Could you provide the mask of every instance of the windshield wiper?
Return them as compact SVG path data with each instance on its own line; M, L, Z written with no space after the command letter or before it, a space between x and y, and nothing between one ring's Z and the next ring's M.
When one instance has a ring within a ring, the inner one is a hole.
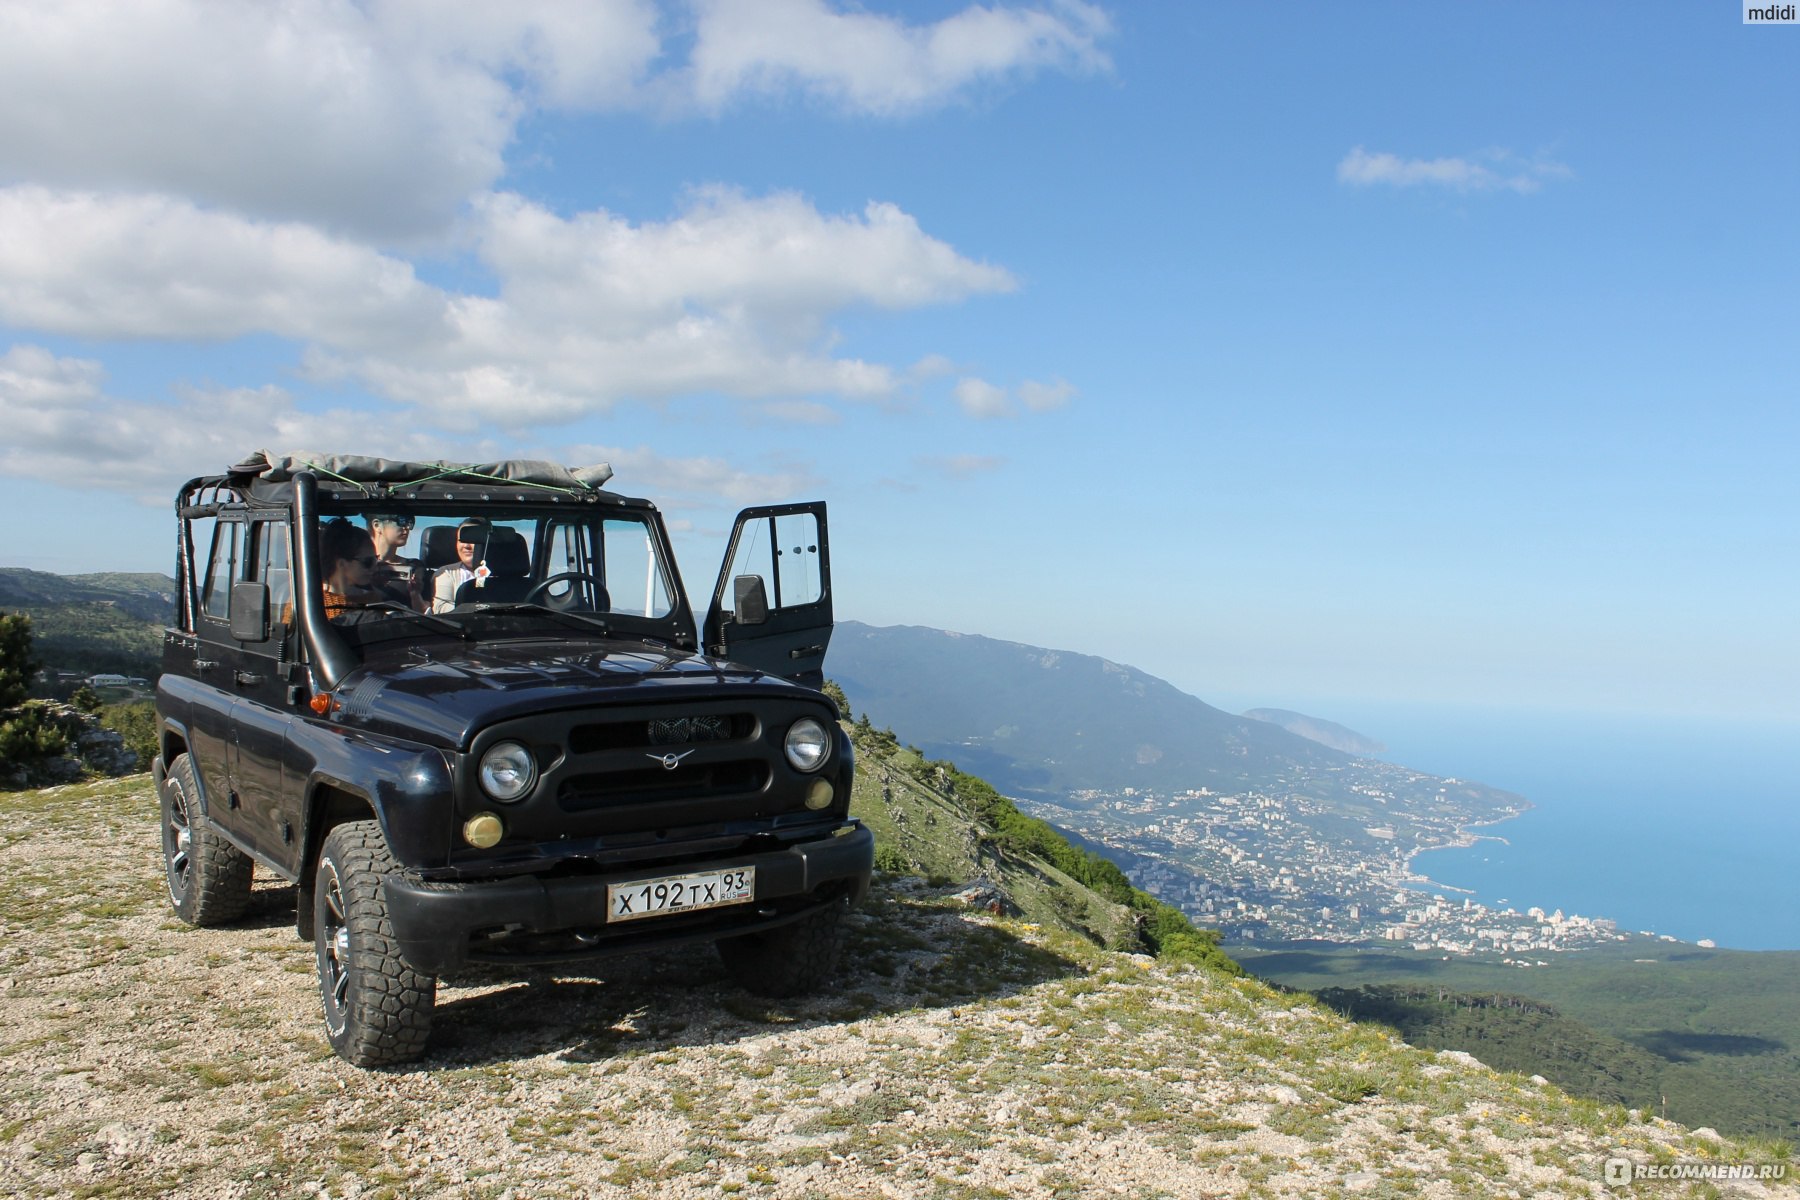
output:
M525 612L545 615L575 628L594 629L604 633L612 633L612 627L599 617L558 610L540 604L522 602L479 603L474 611L489 613L508 613Z
M390 599L358 605L359 609L390 612L396 615L411 617L435 629L467 639L470 635L468 630L458 623L437 615L420 612Z

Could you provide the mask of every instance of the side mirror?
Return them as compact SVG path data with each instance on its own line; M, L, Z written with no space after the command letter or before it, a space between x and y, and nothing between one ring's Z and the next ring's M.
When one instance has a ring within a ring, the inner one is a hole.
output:
M768 603L763 577L752 575L734 577L734 610L733 623L740 625L760 625L768 620Z
M231 590L229 602L229 620L231 636L240 642L259 642L267 640L269 633L269 589L264 582L247 581L234 584Z

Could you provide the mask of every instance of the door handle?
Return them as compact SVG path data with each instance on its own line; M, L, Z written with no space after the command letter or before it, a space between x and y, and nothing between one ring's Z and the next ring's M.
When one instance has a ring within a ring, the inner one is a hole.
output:
M814 645L790 650L790 659L798 659L813 655L824 654L826 647L822 645Z
M264 678L262 674L239 670L234 673L235 682L241 685L253 685L260 684Z

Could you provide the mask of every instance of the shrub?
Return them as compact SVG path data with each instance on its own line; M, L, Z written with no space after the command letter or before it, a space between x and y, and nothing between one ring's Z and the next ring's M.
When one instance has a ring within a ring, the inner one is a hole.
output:
M32 764L65 753L76 730L47 703L39 701L29 701L12 710L0 715L0 762L9 766Z
M124 739L125 747L138 755L138 770L147 770L159 752L157 721L154 702L147 700L105 705L100 712L100 722L104 727L118 732Z

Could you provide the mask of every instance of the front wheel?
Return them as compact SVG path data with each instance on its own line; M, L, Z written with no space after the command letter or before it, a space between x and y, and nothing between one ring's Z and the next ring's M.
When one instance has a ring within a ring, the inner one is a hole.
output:
M842 901L835 901L798 920L765 932L723 939L716 944L722 960L738 983L753 994L773 998L786 998L818 991L834 978L842 944L842 917L846 907Z
M337 825L328 835L321 851L314 885L314 940L327 1035L335 1052L355 1066L368 1067L412 1061L422 1055L428 1040L437 978L413 971L400 956L380 882L397 867L374 820Z
M167 889L175 915L188 924L202 927L220 925L242 916L250 904L254 861L215 830L199 809L197 783L191 758L183 752L171 762L160 793L161 835Z

